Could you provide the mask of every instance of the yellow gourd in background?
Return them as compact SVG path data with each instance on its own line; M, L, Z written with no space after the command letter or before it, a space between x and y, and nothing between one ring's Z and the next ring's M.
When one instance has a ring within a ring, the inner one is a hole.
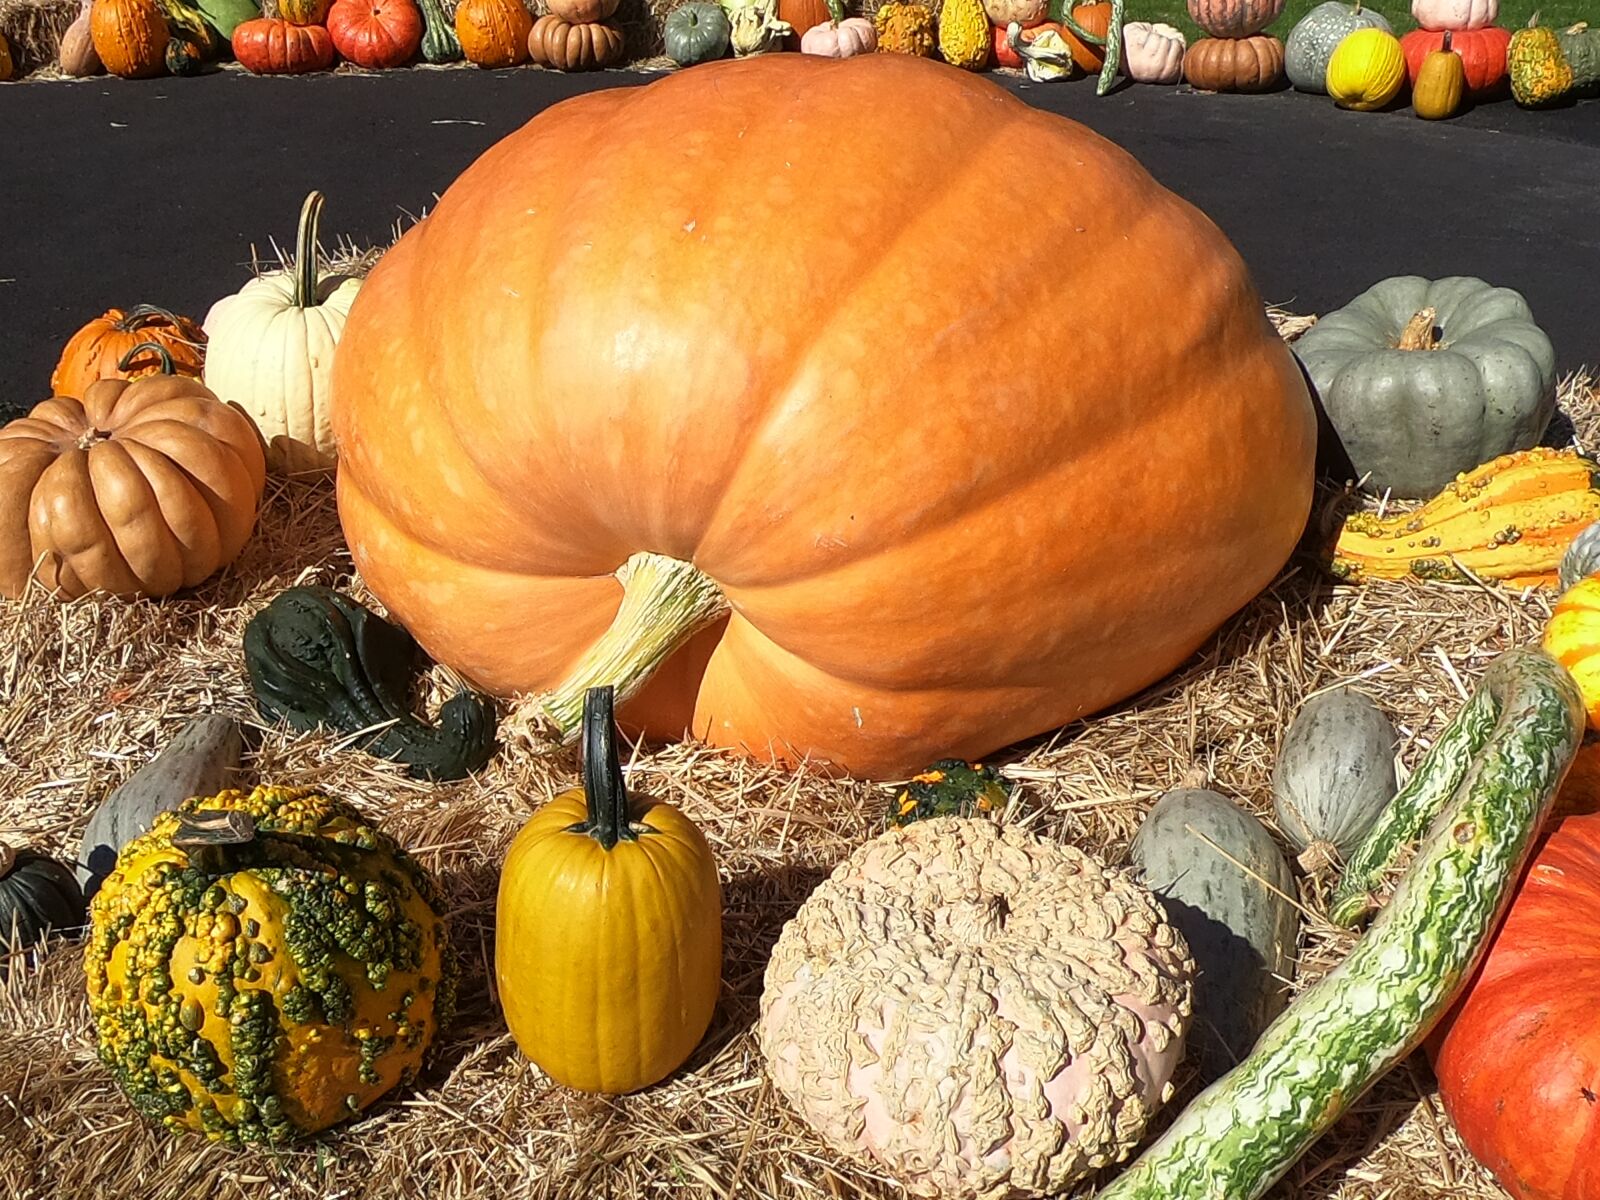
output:
M709 1027L719 990L722 958L721 891L715 862L701 831L678 808L654 801L630 802L616 753L612 687L588 690L583 717L584 787L559 795L531 818L511 845L499 885L496 930L496 972L504 1017L522 1052L557 1082L584 1091L623 1095L659 1081L687 1060Z
M1398 95L1406 79L1404 54L1399 40L1385 30L1375 28L1356 29L1340 41L1329 61L1326 77L1326 89L1338 106L1359 111L1371 111L1383 108Z
M1428 120L1446 119L1455 114L1461 106L1466 84L1463 59L1452 50L1452 32L1445 30L1441 48L1427 53L1423 59L1413 86L1412 107L1417 116Z

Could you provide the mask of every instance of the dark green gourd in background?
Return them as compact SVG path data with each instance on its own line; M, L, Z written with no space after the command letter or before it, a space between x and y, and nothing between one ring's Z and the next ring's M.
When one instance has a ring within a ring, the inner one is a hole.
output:
M1367 475L1365 488L1405 499L1434 496L1458 475L1504 454L1536 445L1555 412L1555 351L1520 294L1467 276L1433 280L1406 276L1385 279L1315 324L1291 347L1305 368L1319 404L1357 479Z
M1345 860L1356 849L1396 793L1398 786L1394 762L1396 739L1392 724L1368 697L1341 688L1314 697L1303 705L1286 733L1273 775L1274 813L1280 829L1299 853L1301 868L1312 874Z
M695 0L673 10L666 19L663 30L666 53L679 66L686 67L721 58L728 50L731 32L729 19L720 5Z
M409 632L370 612L354 600L326 587L295 587L278 594L246 627L243 656L261 714L305 732L325 727L351 734L393 721L360 744L370 753L407 763L413 775L439 779L459 779L487 763L494 746L495 711L491 699L465 690L442 705L437 728L422 723L409 711L407 696L419 651Z
M1146 817L1131 846L1132 859L1186 941L1199 968L1187 1052L1208 1082L1243 1060L1262 1031L1285 1007L1294 970L1299 924L1293 876L1276 842L1259 820L1212 790L1179 789L1165 794Z
M86 905L71 868L41 853L0 844L0 981L8 977L8 960L39 944L50 933L69 933L82 928L86 921Z

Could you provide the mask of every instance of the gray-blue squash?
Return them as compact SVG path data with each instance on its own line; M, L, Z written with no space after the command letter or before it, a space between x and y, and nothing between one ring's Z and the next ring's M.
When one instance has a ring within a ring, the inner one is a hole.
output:
M1553 347L1520 294L1471 277L1424 278L1405 275L1380 281L1342 308L1323 317L1291 347L1306 370L1317 401L1353 471L1369 490L1402 498L1431 498L1461 474L1504 454L1535 446L1544 432L1555 409L1556 363Z
M1371 700L1359 693L1341 689L1317 695L1303 705L1286 732L1273 773L1274 814L1281 831L1300 854L1299 865L1311 874L1348 859L1392 800L1398 789L1395 767L1396 737L1392 724Z
M1168 793L1150 810L1133 842L1130 855L1189 946L1199 968L1187 1051L1207 1083L1243 1061L1264 1029L1286 1006L1294 972L1299 923L1292 872L1272 835L1260 821L1219 794L1208 790L1180 789Z
M92 898L107 875L114 869L120 849L134 838L148 831L157 814L176 808L183 800L196 796L210 796L237 784L243 745L238 723L230 716L211 714L192 719L182 728L167 747L103 800L85 827L77 867L77 879L87 897Z
M1295 90L1326 95L1325 79L1328 62L1339 42L1355 29L1371 27L1393 33L1392 25L1379 12L1363 7L1359 0L1352 6L1335 0L1328 0L1313 9L1293 27L1285 43L1285 71Z

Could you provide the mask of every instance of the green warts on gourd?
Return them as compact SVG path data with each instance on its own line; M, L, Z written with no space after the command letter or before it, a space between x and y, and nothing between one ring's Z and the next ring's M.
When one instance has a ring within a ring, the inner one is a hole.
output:
M689 562L652 552L638 552L615 573L623 588L623 599L613 622L561 683L546 693L524 697L501 731L507 743L531 744L535 749L548 749L573 743L582 728L585 697L591 688L611 685L618 704L632 697L667 658L699 631L716 622L729 610L728 602L714 581Z

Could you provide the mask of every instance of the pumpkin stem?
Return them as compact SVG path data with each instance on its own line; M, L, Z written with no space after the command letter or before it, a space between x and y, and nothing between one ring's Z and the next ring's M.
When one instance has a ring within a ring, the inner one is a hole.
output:
M638 692L654 671L693 635L720 619L730 607L716 584L690 562L651 552L638 552L615 573L623 588L622 601L610 626L560 683L546 694L525 697L506 725L506 741L519 740L545 750L573 742L583 726L583 712L589 689L612 684L617 702L622 703Z
M596 840L608 852L620 841L637 841L638 835L630 822L630 803L616 746L616 728L614 716L614 689L610 686L593 687L585 693L583 715L583 775L587 809L587 821L570 828L572 832L584 833Z
M118 370L129 370L133 360L145 351L153 351L160 361L160 375L176 375L175 364L171 354L162 344L151 341L136 344L117 363Z
M1404 327L1395 348L1406 351L1431 350L1437 348L1439 339L1436 327L1437 311L1432 307L1425 307L1414 314Z
M119 332L134 332L157 320L164 322L175 327L180 325L181 319L170 311L153 305L141 304L126 311L121 319L114 325Z
M298 308L315 307L318 302L318 231L321 211L325 197L320 191L312 191L307 196L302 208L297 229L297 245L294 266L294 306Z
M254 843L257 832L253 818L247 813L234 810L208 810L200 812L180 814L178 830L172 836L172 845L185 851L191 864L204 874L212 876L230 873L238 848Z

